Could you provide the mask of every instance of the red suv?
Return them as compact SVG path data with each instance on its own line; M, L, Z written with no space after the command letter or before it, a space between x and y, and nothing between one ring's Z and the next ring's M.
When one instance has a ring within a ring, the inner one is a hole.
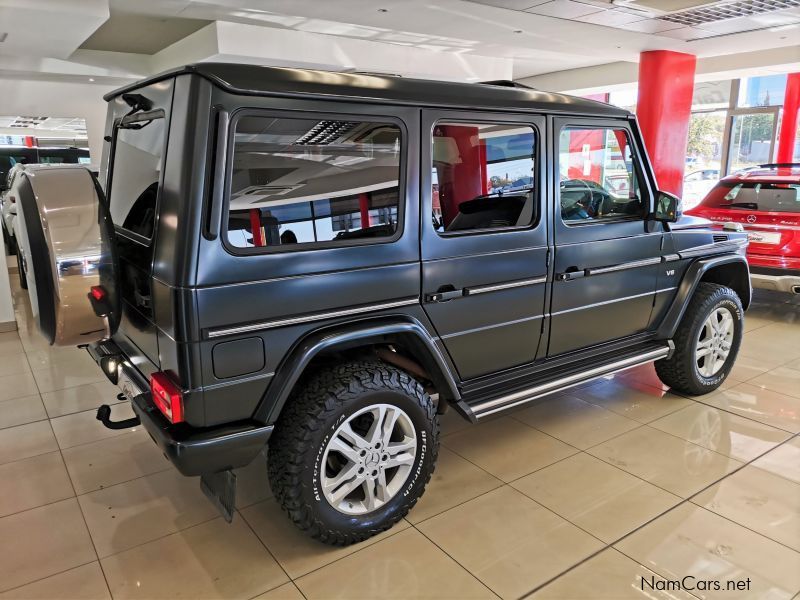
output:
M699 205L686 214L702 217L722 224L732 222L741 224L748 233L750 243L747 253L753 287L789 292L800 294L800 163L787 164L768 164L735 173L724 178L709 192Z

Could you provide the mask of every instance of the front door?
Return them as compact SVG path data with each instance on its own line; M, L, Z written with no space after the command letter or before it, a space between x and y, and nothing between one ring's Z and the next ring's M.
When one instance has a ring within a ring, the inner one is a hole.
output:
M646 219L654 186L645 173L637 140L626 121L605 122L594 120L554 119L555 154L558 158L556 177L554 278L551 307L551 322L548 355L553 356L646 331L652 310L661 255L663 228L661 224Z
M546 176L544 156L544 117L470 112L423 110L421 159L422 211L421 224L423 305L462 379L473 378L534 361L539 347L546 296L548 214L545 210Z

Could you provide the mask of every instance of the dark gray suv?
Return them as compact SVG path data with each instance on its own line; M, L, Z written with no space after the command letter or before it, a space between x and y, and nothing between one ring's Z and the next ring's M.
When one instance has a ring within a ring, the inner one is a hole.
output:
M653 360L663 382L685 394L707 394L725 381L737 354L751 292L743 233L711 230L698 220L682 223L678 198L659 192L633 115L612 106L501 82L466 84L291 69L206 63L174 70L111 93L101 177L79 170L26 171L19 190L30 246L29 287L41 331L52 343L84 345L132 405L137 418L114 422L106 405L97 414L108 428L142 424L182 474L201 476L201 486L229 520L233 516L236 469L267 450L269 483L286 512L299 527L323 542L348 545L387 529L403 517L422 494L437 461L439 414L453 409L472 422L548 394Z

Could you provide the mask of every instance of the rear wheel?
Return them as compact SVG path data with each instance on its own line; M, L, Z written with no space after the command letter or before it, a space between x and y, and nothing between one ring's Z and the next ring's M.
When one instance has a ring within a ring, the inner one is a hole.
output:
M438 422L434 404L420 383L404 372L381 363L352 362L325 369L308 380L289 400L278 421L270 443L268 469L271 487L281 505L298 528L324 543L346 545L364 540L389 528L405 516L421 495L434 470L438 448Z
M692 395L701 395L717 389L725 380L734 364L741 342L743 330L743 311L739 297L733 290L725 286L709 283L699 283L674 338L675 350L672 357L655 362L656 371L661 381L680 392Z

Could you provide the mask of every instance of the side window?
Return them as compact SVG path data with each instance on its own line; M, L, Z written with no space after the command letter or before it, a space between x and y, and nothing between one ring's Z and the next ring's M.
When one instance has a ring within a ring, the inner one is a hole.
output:
M235 132L228 218L227 240L232 246L240 248L276 248L306 244L366 239L385 239L393 237L398 230L400 198L401 158L401 132L398 126L383 122L254 116L246 116L238 120Z
M162 164L166 133L166 119L162 117L146 121L136 122L118 126L116 133L113 150L112 174L110 182L109 201L111 219L115 226L149 240L153 235L155 224L156 207L161 178Z
M529 226L534 221L535 160L536 134L532 126L506 123L470 123L438 122L433 130L432 151L432 175L433 223L437 233L444 234Z
M631 146L627 131L623 129L603 128L566 128L561 131L559 147L560 201L562 219L568 224L575 224L625 219L639 219L644 217L645 206L640 185L641 175L632 155Z

